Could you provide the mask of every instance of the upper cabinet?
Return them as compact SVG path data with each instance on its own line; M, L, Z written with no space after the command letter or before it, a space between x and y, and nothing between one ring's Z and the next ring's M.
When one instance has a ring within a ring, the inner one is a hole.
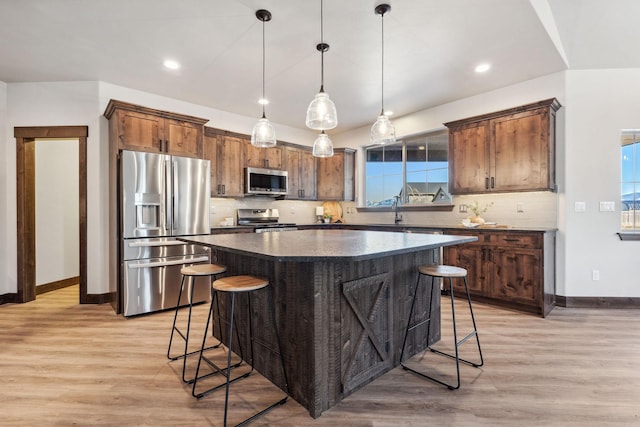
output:
M202 157L202 143L204 124L209 120L144 107L120 101L110 100L104 115L110 122L110 137L117 146L118 150L128 150L164 153L181 156L196 157Z
M319 158L317 162L317 196L318 200L330 200L353 201L355 197L354 179L355 167L355 150L346 148L344 149L334 149L334 156L326 158Z
M288 171L288 183L289 185L287 199L315 200L317 193L317 181L316 174L317 162L315 157L313 157L311 149L298 148L290 146L284 147L285 157L285 165L284 169Z
M555 190L555 115L560 106L557 100L553 98L519 107L453 122L445 123L449 130L449 189L452 194L472 194L492 192L537 191Z
M283 169L283 148L279 145L269 148L261 148L251 145L250 138L245 145L244 153L245 157L245 163L246 167L252 167L276 169Z
M212 197L243 197L244 193L243 182L244 152L246 141L239 135L211 128L205 128L203 150L203 158L211 161L211 193Z

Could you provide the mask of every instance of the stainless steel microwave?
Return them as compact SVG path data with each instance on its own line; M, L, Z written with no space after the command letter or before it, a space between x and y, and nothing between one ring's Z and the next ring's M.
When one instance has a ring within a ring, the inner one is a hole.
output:
M250 167L245 168L245 195L252 195L282 196L287 195L288 187L288 172L281 170Z

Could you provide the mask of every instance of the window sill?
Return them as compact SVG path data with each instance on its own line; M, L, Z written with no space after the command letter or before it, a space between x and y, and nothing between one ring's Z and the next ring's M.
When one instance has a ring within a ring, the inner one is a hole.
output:
M455 205L451 204L439 203L429 204L414 205L408 204L398 206L398 211L453 211ZM391 206L384 206L382 207L357 207L358 212L391 212L395 209Z
M636 241L640 240L640 232L618 232L618 237L619 235L620 240L627 241Z

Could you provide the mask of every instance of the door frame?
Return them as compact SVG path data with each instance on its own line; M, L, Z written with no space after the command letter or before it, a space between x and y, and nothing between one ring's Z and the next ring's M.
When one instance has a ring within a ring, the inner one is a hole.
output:
M14 135L16 143L17 219L17 302L21 303L36 300L36 262L35 258L36 240L35 213L35 139L58 139L63 138L78 139L79 145L79 273L79 303L93 303L87 292L87 148L88 126L51 126L49 127L14 127Z

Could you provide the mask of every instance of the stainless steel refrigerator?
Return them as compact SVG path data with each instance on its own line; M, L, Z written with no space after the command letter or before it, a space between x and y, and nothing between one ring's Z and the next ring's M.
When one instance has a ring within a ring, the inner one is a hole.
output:
M211 262L209 248L180 241L175 237L190 235L209 234L210 162L206 160L143 152L121 151L119 164L120 194L120 203L119 207L121 243L119 253L121 270L120 281L120 306L125 317L167 309L188 303L190 288L185 289L181 302L177 301L181 278L180 269L186 265ZM194 302L209 301L211 295L209 278L198 278L194 290Z

